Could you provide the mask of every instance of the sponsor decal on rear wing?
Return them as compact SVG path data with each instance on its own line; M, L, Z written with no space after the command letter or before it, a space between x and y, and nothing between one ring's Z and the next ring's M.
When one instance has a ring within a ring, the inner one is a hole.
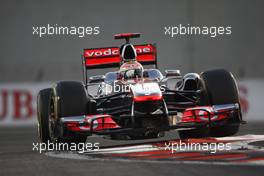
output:
M120 56L119 49L118 47L109 47L107 48L102 48L84 49L84 55L83 53L86 68L88 69L105 68L116 67L120 66L120 64L122 60ZM137 61L144 65L157 65L156 48L157 47L153 44L145 44L141 45L134 45L135 48L137 53Z

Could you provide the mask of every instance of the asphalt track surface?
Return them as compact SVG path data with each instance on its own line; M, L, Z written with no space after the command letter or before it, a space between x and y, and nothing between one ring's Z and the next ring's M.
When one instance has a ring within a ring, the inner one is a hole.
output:
M89 156L85 159L75 157L69 158L67 153L62 152L58 154L59 157L54 156L54 154L40 153L32 150L33 147L32 142L38 142L37 135L37 131L36 127L0 127L0 175L71 175L79 174L84 175L114 175L118 176L125 175L177 175L201 175L203 176L212 175L216 176L221 175L233 175L231 176L242 175L263 175L264 171L264 165L246 164L229 164L224 162L220 163L209 162L203 163L196 162L192 163L177 162L164 160L158 160L158 162L150 162L146 161L125 159L126 160L112 159L109 155L107 159L89 159ZM255 123L244 124L237 135L240 136L251 134L263 135L264 133L263 123ZM96 137L87 140L93 142L99 142L103 146L112 146L146 142L147 141L113 141ZM177 139L177 135L174 133L169 133L165 139L167 140ZM257 142L257 146L261 145L262 142Z

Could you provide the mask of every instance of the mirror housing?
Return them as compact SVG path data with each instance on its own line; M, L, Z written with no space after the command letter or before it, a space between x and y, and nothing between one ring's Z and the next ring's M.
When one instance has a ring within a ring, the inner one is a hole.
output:
M165 70L166 77L177 77L181 76L180 70Z
M96 75L98 76L93 76L89 77L88 83L99 83L104 82L105 78L105 76L103 75Z

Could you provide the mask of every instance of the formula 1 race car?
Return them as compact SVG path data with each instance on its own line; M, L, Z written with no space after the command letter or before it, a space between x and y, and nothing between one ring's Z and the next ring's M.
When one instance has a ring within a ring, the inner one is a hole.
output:
M188 73L182 76L179 70L166 70L164 76L157 68L157 53L155 44L151 44L131 45L130 38L141 37L139 33L116 34L114 39L125 39L126 43L119 47L84 49L83 58L83 82L71 81L63 81L55 83L51 88L44 89L39 92L37 105L38 109L38 121L39 137L42 142L50 141L55 142L65 141L70 142L85 142L87 136L95 134L108 136L114 139L121 136L126 136L126 139L137 139L156 138L164 135L165 131L178 130L180 138L193 138L215 136L228 136L233 135L238 132L240 124L243 122L241 112L236 81L231 73L223 69L212 70L203 72L201 74L193 73ZM95 76L87 76L89 70L103 68L112 68L113 67L119 68L118 70Z

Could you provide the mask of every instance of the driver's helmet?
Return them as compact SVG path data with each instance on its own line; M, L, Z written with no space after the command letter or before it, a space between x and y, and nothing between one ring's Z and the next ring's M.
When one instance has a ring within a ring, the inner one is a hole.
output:
M135 61L130 61L132 62L127 62L123 64L120 68L120 73L125 80L131 79L142 78L143 76L143 67L139 62Z

